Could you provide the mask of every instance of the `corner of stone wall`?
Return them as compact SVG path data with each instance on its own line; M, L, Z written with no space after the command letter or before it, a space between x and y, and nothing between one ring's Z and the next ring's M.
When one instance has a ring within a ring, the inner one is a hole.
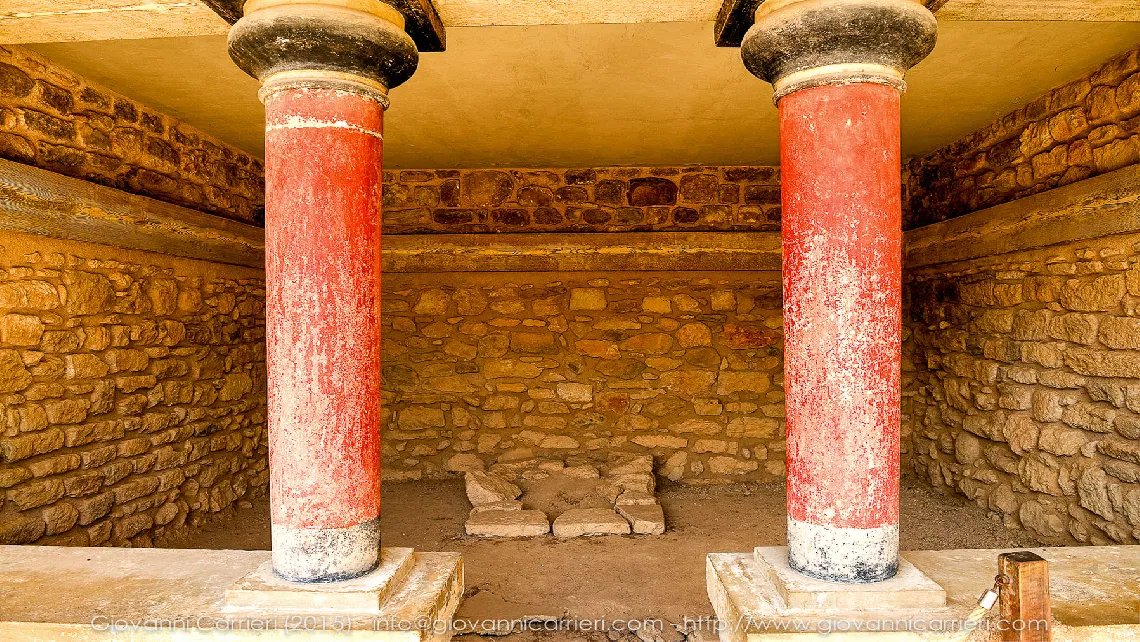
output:
M926 156L910 159L903 166L904 204L904 228L913 229L1048 190L1136 163L1140 155L1140 46L1115 57L1084 76L1052 90L981 129Z
M233 511L234 505L265 494L268 486L265 395L264 278L259 270L5 232L0 237L0 544L109 545L146 546L169 539Z
M261 160L224 143L188 125L99 86L23 47L0 45L0 157L170 203L250 223L260 223L263 218L263 168Z

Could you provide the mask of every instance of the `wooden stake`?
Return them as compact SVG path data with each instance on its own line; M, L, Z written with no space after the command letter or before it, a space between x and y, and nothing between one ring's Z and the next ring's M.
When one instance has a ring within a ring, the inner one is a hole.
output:
M1018 551L999 555L999 574L1009 581L1002 586L1000 593L1000 607L1001 639L1005 641L1028 642L1048 642L1052 640L1052 626L1048 571L1048 562L1030 551Z

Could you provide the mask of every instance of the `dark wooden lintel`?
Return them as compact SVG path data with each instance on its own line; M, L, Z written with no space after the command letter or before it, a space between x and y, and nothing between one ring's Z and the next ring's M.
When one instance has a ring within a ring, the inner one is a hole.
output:
M406 21L405 30L412 38L420 52L435 52L444 51L446 47L445 29L432 0L384 0L403 14ZM229 23L233 24L242 17L244 0L200 0Z
M721 47L740 47L744 36L753 23L755 10L765 0L724 0L716 17L714 28L714 35L716 46Z

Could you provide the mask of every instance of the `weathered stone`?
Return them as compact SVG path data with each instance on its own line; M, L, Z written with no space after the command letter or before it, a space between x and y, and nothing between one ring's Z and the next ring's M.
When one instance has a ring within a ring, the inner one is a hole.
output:
M1121 273L1093 278L1092 280L1076 279L1071 279L1064 284L1061 291L1061 303L1068 309L1079 311L1105 311L1114 309L1119 305L1126 291L1125 278Z
M712 345L712 337L711 332L707 326L702 323L690 323L681 326L677 331L676 337L678 345L683 348L687 348Z
M617 511L628 520L634 534L649 534L653 535L665 533L665 522L662 507L656 504L628 504L618 504Z
M1136 318L1108 317L1101 322L1099 335L1101 342L1111 348L1133 350L1140 349L1140 319Z
M1064 352L1064 363L1077 373L1090 376L1106 377L1140 378L1140 353L1132 352L1113 352L1084 348L1070 348Z
M669 297L661 296L653 296L643 298L642 303L642 310L649 313L660 314L670 314L672 311L672 305Z
M661 374L659 381L661 385L669 391L687 395L709 394L712 390L717 375L713 372L702 370L675 370Z
M578 310L593 311L606 309L607 303L606 295L604 290L596 288L573 288L570 292L569 310Z
M483 370L484 376L489 379L518 377L517 378L533 379L542 374L542 368L534 364L510 359L494 359L483 362Z
M474 510L465 523L465 531L469 536L484 537L529 537L547 535L550 531L550 525L547 516L540 510Z
M1034 500L1030 500L1023 503L1018 514L1020 521L1028 528L1045 537L1058 537L1065 533L1063 520L1057 515L1049 510L1040 502Z
M607 359L616 359L620 358L620 352L616 343L612 341L594 340L580 340L575 343L576 350L581 353L591 357Z
M644 333L635 335L621 342L619 347L623 350L648 354L663 354L669 351L673 344L673 337L667 334L661 333Z
M763 372L745 371L722 371L718 378L716 391L718 395L730 395L740 392L763 393L768 391L772 385L769 375Z
M568 382L563 382L556 385L555 389L559 398L574 403L590 403L593 399L593 391L591 386L587 384Z
M6 393L17 392L26 388L32 383L32 376L25 366L17 350L0 349L0 393Z
M632 206L649 206L672 205L677 202L678 189L676 184L666 178L652 177L631 179L629 184L628 203Z
M470 471L465 474L465 488L468 499L474 505L487 504L514 500L520 496L522 491L515 485L493 474L480 471Z
M462 188L461 193L465 203L471 206L478 207L497 206L503 203L511 194L513 190L513 182L506 172L494 170L478 170L465 174L462 178Z
M397 424L402 430L422 430L446 426L445 414L441 409L422 406L412 406L399 410Z
M1083 446L1090 441L1089 434L1081 430L1068 428L1061 426L1046 426L1041 429L1038 443L1038 447L1045 452L1060 456L1070 456L1078 454Z
M38 344L44 332L44 327L39 317L35 316L18 314L7 314L0 317L0 343L16 346L33 346Z
M450 295L441 289L429 289L422 293L412 311L418 315L425 315L438 316L446 314L448 306L450 305Z
M114 290L109 280L101 274L78 271L66 271L63 280L67 287L67 296L66 309L71 314L78 315L97 314L108 310L115 297Z
M459 472L482 471L485 467L484 461L476 455L468 453L457 453L448 459L446 463L446 469L450 472Z
M17 514L6 516L0 523L0 544L7 545L19 545L31 543L43 536L46 526L42 519L28 514Z
M597 508L570 509L562 513L553 523L553 532L556 537L563 538L615 534L629 534L631 530L630 523L611 509Z
M1086 470L1081 476L1077 485L1077 489L1081 506L1111 521L1114 516L1111 502L1109 498L1107 484L1107 477L1103 468L1095 467Z
M708 461L708 465L710 472L719 475L738 475L753 472L759 468L759 463L753 460L741 460L734 457L724 456L712 456Z

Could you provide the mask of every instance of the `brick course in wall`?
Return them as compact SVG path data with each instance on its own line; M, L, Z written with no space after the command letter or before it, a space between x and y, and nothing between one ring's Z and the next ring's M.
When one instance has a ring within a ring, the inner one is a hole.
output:
M910 337L904 347L913 370L907 377L907 396L913 418L912 470L935 486L960 492L1013 527L1025 527L1048 543L1136 544L1140 536L1140 317L1140 235L1121 236L920 269L908 273Z
M494 169L385 172L383 180L384 233L587 232L674 230L778 230L780 218L779 168L773 167L685 167L611 167L576 169Z
M770 480L784 476L783 340L779 273L629 273L550 273L390 275L384 276L383 427L384 478L392 480L442 477L452 471L543 456L563 457L596 452L654 454L660 475L697 484L737 479Z
M264 334L264 285L262 271L4 232L0 242L0 544L149 545L194 526L267 488Z
M904 227L911 229L961 215L1105 173L1140 161L1140 47L1119 55L1083 77L1052 90L976 132L926 156L909 160L904 166Z
M223 143L179 121L94 84L27 49L11 46L0 47L0 153L1 157L163 201L255 224L263 219L263 169L261 160Z

